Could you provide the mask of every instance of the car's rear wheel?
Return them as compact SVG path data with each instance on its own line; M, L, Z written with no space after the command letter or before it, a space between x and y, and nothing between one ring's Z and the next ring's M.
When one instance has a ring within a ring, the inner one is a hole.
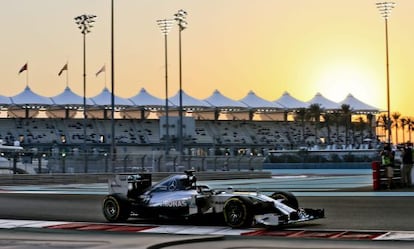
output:
M225 202L223 212L224 216L224 220L227 225L233 228L247 227L251 225L253 220L252 208L250 207L252 206L249 200L236 197L232 197Z
M107 196L106 196L103 202L103 214L107 221L112 222L120 222L125 221L129 218L131 210L130 211L130 206L127 199L126 198L119 195L109 195Z
M281 202L286 205L296 210L299 208L298 200L297 199L292 193L283 191L277 191L279 192L274 192L270 197L273 199L278 200L282 200Z

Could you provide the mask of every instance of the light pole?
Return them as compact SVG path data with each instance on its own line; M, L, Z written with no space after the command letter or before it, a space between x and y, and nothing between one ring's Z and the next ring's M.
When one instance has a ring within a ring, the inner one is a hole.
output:
M89 15L83 14L85 15L78 16L74 18L77 25L83 35L83 136L84 158L84 172L87 173L88 171L87 159L86 142L86 122L87 118L86 105L86 34L91 33L90 29L94 26L92 25L95 21L96 16L94 15Z
M376 3L376 5L385 21L385 34L386 56L386 78L387 100L387 130L388 136L387 140L388 144L391 144L391 127L390 106L390 96L389 63L389 59L388 38L388 19L390 15L392 10L395 6L395 2L390 2L386 1L384 2L380 2Z
M188 24L186 20L186 16L188 15L186 11L182 9L180 9L175 15L175 20L176 20L179 27L179 123L178 128L179 126L178 137L178 147L180 159L180 161L183 154L183 113L182 92L182 59L181 32L185 29L186 29Z
M116 156L115 158L116 153L115 148L115 122L114 118L115 106L115 89L114 62L114 0L111 0L111 111L111 150L110 154L111 156L111 166L113 173L115 170L115 162Z
M166 128L165 149L165 154L168 155L169 153L169 115L168 94L168 60L167 37L170 30L174 22L174 20L170 19L164 19L160 20L157 20L157 23L161 31L164 36L165 56L165 110L166 122L165 124Z

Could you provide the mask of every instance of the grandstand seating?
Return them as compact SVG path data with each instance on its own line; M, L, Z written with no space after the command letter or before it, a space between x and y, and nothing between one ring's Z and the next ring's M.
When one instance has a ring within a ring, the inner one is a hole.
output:
M330 127L330 139L328 139L328 129L324 127L319 128L316 138L314 122L306 122L304 128L300 122L288 121L254 121L232 120L196 120L193 135L186 137L185 144L197 147L199 145L227 145L243 147L251 146L272 149L278 148L283 149L290 149L305 146L312 147L317 146L329 149L342 149L345 144L345 126ZM11 118L0 119L0 139L9 144L19 140L22 145L51 144L83 144L84 128L83 119ZM159 119L142 120L138 119L115 119L115 140L117 144L149 146L160 143L160 136ZM95 119L88 119L86 125L86 143L91 144L108 144L111 140L111 120ZM350 131L348 137L348 143L354 144L352 148L367 148L367 145L362 143L363 139L369 137L368 131L362 131L354 132ZM327 145L327 141L332 142Z

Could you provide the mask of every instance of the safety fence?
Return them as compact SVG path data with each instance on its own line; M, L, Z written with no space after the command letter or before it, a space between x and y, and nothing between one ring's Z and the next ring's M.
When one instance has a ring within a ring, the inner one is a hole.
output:
M10 173L17 174L68 173L117 173L140 172L181 172L188 169L193 169L200 172L207 171L260 171L263 167L264 157L260 156L193 156L167 155L160 153L142 154L132 153L118 154L112 158L106 154L84 154L80 153L76 155L63 155L47 157L30 157L24 156L7 158L0 166L1 174Z

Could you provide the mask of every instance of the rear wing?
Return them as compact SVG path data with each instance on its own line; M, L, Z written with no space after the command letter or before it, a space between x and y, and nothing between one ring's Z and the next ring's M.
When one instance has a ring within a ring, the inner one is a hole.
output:
M120 193L128 196L135 195L139 195L145 192L152 185L152 181L151 174L120 174L108 179L108 190L109 194Z

